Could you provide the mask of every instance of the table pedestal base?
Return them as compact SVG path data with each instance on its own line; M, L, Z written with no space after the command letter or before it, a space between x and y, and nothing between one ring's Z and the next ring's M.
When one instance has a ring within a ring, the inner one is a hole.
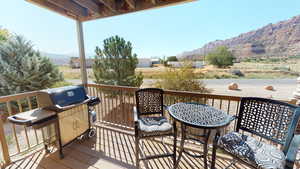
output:
M204 141L198 140L194 138L190 137L189 137L185 134L187 133L186 126L187 125L181 124L181 125L181 136L180 149L179 153L178 158L176 161L175 168L177 168L183 153L184 153L192 157L197 158L203 158L204 160L204 168L207 169L208 169L208 162L207 158L208 154L208 142L211 130L205 130L204 128L204 134L202 135L197 136L199 137L203 137L204 139ZM203 146L203 154L201 155L194 155L190 153L184 149L184 144L186 140L190 140L198 142L202 144Z

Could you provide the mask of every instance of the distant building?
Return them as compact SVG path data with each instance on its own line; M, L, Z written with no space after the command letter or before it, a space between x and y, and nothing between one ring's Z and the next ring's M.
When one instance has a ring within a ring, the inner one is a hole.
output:
M166 63L172 67L177 68L183 67L185 63L186 62L173 61L169 61ZM193 68L203 68L204 66L204 62L202 61L194 61L196 62L191 62Z
M203 68L205 64L204 61L196 61L194 62L193 63L193 67L196 68Z
M138 61L137 68L141 68L152 67L152 63L151 59L145 58L138 58Z
M172 67L175 68L179 68L183 66L183 62L173 61L168 61L167 64Z
M152 62L151 59L145 58L142 58L138 59L138 62L137 67L139 68L150 67L152 66ZM70 62L70 67L74 69L79 68L80 68L80 58L78 57L71 57ZM87 68L92 68L93 62L94 64L94 59L88 58L86 60L86 64Z
M151 60L152 64L160 64L160 60L157 58L152 58Z
M71 57L70 60L70 67L74 69L76 68L80 68L80 58L78 57ZM93 62L94 64L94 59L88 58L86 58L86 67L88 68L92 68Z

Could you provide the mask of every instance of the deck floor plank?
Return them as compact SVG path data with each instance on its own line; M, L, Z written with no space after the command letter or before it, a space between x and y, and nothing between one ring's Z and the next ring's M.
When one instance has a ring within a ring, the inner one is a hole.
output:
M19 160L15 161L10 165L5 168L8 169L135 169L135 139L133 135L127 132L122 132L105 128L97 128L97 135L93 138L85 140L79 140L73 143L64 149L65 158L61 160L58 155L58 151L54 148L50 154L46 154L43 150L37 151ZM151 154L151 155L164 153L167 151L172 153L172 147L167 144L163 144L159 141L149 140L144 140L144 150L147 155ZM169 169L173 168L172 157L167 158L163 158L141 162L141 167L147 169L156 169L160 168ZM178 169L200 169L204 168L203 159L194 158L184 154L183 155L179 164ZM230 158L218 156L216 163L217 169L221 169L230 164ZM239 164L232 166L233 169L246 168L246 166ZM193 154L198 154L199 148L198 151L194 151ZM179 148L177 148L177 157L178 155Z

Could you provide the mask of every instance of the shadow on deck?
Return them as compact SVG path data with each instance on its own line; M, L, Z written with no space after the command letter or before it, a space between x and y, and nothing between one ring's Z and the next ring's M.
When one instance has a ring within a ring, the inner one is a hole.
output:
M58 152L54 149L47 155L44 150L40 150L12 163L11 165L5 168L16 168L27 169L31 168L42 169L123 169L127 168L128 169L135 168L134 137L132 134L125 132L120 132L106 128L97 127L97 136L88 140L78 140L64 149L65 158L61 161L58 156ZM196 159L186 155L183 155L179 164L179 169L189 169L204 168L202 159ZM162 168L167 169L173 166L171 158L164 158L160 159L151 160L147 163L141 162L141 167L151 169ZM144 152L147 153L153 154L165 151L171 151L171 146L166 146L156 141L144 141ZM230 159L220 158L217 158L216 167L222 169L230 163ZM243 166L232 166L232 168L247 168Z

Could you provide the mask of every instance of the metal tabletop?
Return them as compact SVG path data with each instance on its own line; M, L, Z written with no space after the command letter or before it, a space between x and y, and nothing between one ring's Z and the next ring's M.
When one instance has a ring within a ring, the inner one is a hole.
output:
M207 105L195 103L177 103L168 107L168 110L171 116L176 120L186 125L198 128L208 129L212 129L219 128L229 125L230 123L234 118L234 117L221 110L215 108Z

